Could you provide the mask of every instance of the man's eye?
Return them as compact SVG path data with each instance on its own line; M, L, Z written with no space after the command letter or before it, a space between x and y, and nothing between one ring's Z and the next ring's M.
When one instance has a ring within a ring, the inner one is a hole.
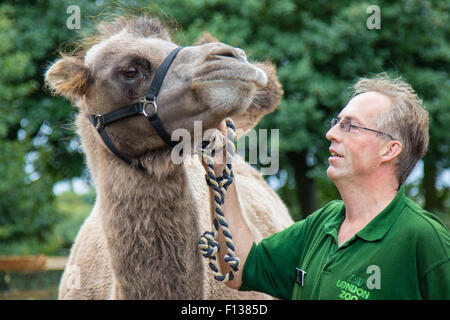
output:
M131 79L135 77L137 75L138 71L136 68L132 67L127 67L129 68L124 68L119 71L128 79Z

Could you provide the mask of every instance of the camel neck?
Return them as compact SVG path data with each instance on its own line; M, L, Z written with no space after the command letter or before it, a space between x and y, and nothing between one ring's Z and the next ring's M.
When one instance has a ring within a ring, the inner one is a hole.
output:
M144 166L153 169L146 172L129 167L126 163L111 167L110 163L103 163L108 170L99 170L96 179L99 200L102 207L102 222L106 236L118 289L117 296L121 299L190 299L203 297L202 280L203 275L201 257L197 248L199 233L198 218L192 195L189 188L184 166L172 164L169 151L147 156Z

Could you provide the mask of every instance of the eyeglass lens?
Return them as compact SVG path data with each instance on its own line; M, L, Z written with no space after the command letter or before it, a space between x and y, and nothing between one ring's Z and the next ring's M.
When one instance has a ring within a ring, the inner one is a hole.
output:
M339 119L335 118L334 117L331 121L331 128L335 126L338 123L341 130L350 131L351 123L352 122L344 121L340 121Z

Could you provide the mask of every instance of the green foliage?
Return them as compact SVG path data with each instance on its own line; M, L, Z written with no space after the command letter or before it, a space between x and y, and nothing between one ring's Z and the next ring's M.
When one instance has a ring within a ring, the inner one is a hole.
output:
M31 238L42 239L56 219L51 213L51 207L52 195L42 190L51 188L52 184L44 177L36 180L38 173L32 174L31 169L31 164L36 155L28 152L32 144L32 140L23 138L24 131L20 129L24 113L22 109L25 104L26 96L30 95L38 86L36 81L29 77L34 68L31 54L27 52L20 52L17 40L21 32L13 27L16 21L14 17L14 7L6 5L0 5L0 57L0 68L2 72L0 76L0 137L2 142L0 146L0 169L2 176L0 183L0 239L2 243L8 243L19 238Z
M63 217L55 210L55 198L51 189L58 180L82 175L83 158L76 146L76 139L73 131L67 124L74 115L74 111L68 102L62 99L50 97L43 87L43 74L47 64L57 56L57 49L61 42L67 40L72 36L67 28L56 26L65 21L65 3L58 1L39 1L32 5L11 1L0 4L0 166L2 177L0 184L0 254L20 254L46 252L51 252L53 247L44 247L41 243L47 243L54 227Z
M55 198L52 204L52 216L40 216L41 211L35 210L38 214L33 217L27 217L28 221L27 225L37 225L39 221L44 221L48 226L43 234L39 237L36 231L32 232L29 237L14 237L9 241L2 242L1 248L1 254L34 254L59 255L68 255L73 242L83 222L92 209L95 199L95 193L93 189L89 193L82 195L78 195L72 191L63 193ZM17 234L19 229L23 228L24 223L18 222L16 226L10 229Z

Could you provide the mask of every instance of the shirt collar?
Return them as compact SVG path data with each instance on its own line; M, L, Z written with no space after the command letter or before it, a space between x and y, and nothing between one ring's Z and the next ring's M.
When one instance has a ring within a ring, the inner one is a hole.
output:
M338 231L344 219L345 215L345 208L342 202L342 206L338 212L327 221L324 225L324 232L333 236L337 243L338 234Z
M397 218L405 203L406 197L404 187L402 185L393 200L374 218L361 230L356 235L360 238L367 241L375 241L383 238L389 230ZM338 231L345 217L345 207L342 206L338 213L329 219L329 221L325 223L324 228L325 233L332 235L337 241Z
M402 185L393 200L374 218L361 230L355 235L367 241L374 241L382 239L386 234L392 226L396 220L405 204L406 197L405 193L404 186Z

